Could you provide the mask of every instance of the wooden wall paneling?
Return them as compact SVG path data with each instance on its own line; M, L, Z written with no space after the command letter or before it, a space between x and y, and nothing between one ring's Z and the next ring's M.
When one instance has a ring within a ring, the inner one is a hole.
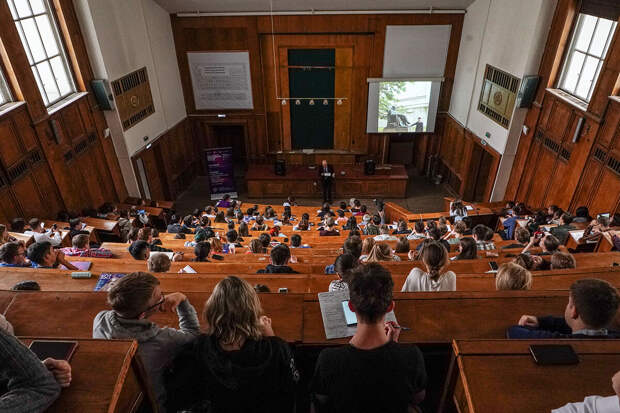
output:
M596 192L596 188L600 187L600 179L603 167L603 163L595 158L594 156L590 156L585 167L578 187L571 206L572 211L579 206L589 206L592 194Z
M260 41L262 64L261 63L264 88L265 92L264 97L264 103L266 112L265 123L268 138L266 147L262 148L264 153L282 150L283 130L283 124L282 117L285 109L275 97L289 97L289 90L283 86L284 84L279 76L277 77L278 90L276 94L276 79L273 57L274 59L274 38L270 35L260 35ZM287 102L287 107L294 102Z
M518 147L513 164L509 181L506 188L506 192L504 198L507 200L512 200L517 199L517 195L522 185L527 186L529 182L525 182L525 174L524 168L527 160L527 156L535 134L537 121L541 112L539 106L535 104L527 113L524 123L529 129L526 135L521 134Z
M12 189L21 208L21 211L26 219L34 217L43 217L48 210L48 206L44 205L44 200L41 199L38 186L32 175L33 174L27 174L12 182Z
M20 205L15 199L10 187L7 185L0 189L0 217L3 223L8 223L14 218L23 216Z
M15 126L19 131L20 140L23 148L25 151L40 150L37 137L32 125L27 111L25 107L12 111L11 115Z
M3 139L0 139L0 157L4 165L8 169L22 159L25 150L22 146L13 122L11 118L6 117L0 121L0 135Z
M343 101L341 105L337 105L335 100L327 102L334 107L334 149L347 150L351 149L351 127L353 122L352 113L352 102L356 101L353 95L354 91L353 86L353 75L354 71L353 64L353 55L358 51L353 44L351 47L337 47L335 50L335 62L336 66L335 75L335 84L334 93L335 97L348 96L350 99ZM315 104L322 104L320 101Z
M38 212L37 216L42 217L55 217L59 211L63 210L64 206L58 192L56 184L46 162L43 161L31 166L32 174L39 192L43 201L44 209Z
M600 182L594 189L594 192L589 205L590 214L593 214L613 212L617 211L620 200L620 176L608 168L603 166ZM620 154L615 156L620 157Z

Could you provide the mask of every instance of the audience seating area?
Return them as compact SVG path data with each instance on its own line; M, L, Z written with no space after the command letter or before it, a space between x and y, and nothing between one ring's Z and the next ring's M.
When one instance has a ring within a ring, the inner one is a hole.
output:
M620 348L615 340L569 340L582 361L575 369L542 367L531 362L529 347L534 341L506 340L506 328L517 323L522 314L563 315L570 287L575 281L585 278L599 278L620 289L620 256L613 244L617 228L608 230L594 242L590 252L579 252L578 243L570 238L560 250L573 252L577 268L532 270L531 289L518 291L496 291L496 274L489 271L491 261L499 265L513 261L523 248L503 248L516 242L500 236L505 216L503 203L467 204L469 229L481 223L493 229L493 249L478 251L477 258L450 261L447 269L456 273L456 291L424 292L399 292L413 267L425 270L425 265L417 255L411 261L408 253L394 253L401 261L381 261L394 280L395 311L400 325L411 329L401 332L400 342L418 344L424 355L429 379L423 411L492 412L499 403L511 407L505 411L547 411L591 394L609 393L609 380L620 365ZM0 267L0 311L13 326L15 333L26 345L33 338L71 338L79 341L79 349L72 361L73 382L48 411L122 412L138 410L141 404L156 406L134 340L92 340L92 322L97 313L108 308L106 291L94 292L100 274L148 271L147 262L134 259L122 234L118 219L119 210L131 210L132 221L144 221L164 229L175 216L173 202L127 199L105 218L81 217L91 244L112 251L113 258L66 257L69 262L90 261L91 278L71 278L72 271L54 268ZM195 262L194 247L184 245L193 240L193 234L186 234L185 240L164 231L159 232L160 246L183 254L182 261L173 261L168 271L156 274L164 293L183 292L199 313L216 284L228 275L237 275L253 285L262 284L272 292L259 294L264 314L272 318L274 332L293 346L302 377L297 411L308 411L308 386L319 349L346 343L348 339L326 340L317 293L326 292L337 274L325 274L325 267L334 263L349 235L340 222L338 236L321 236L316 229L323 224L316 207L292 206L291 211L297 219L290 225L280 224L281 235L270 240L289 244L294 233L300 235L306 248L291 248L292 258L290 266L298 274L256 274L270 262L269 252L262 254L247 253L250 242L266 231L250 231L233 254L222 254L221 261ZM416 221L455 224L449 208L454 199L446 199L445 212L417 214L388 201L383 208L386 224L394 224L404 220L410 230ZM176 326L177 316L171 313L160 313L151 319L159 325ZM42 291L13 291L12 287L21 281L36 281ZM294 227L305 212L313 224L308 231L295 231ZM229 224L211 222L211 227L220 239L225 239ZM27 245L34 242L34 237L10 231L11 236ZM46 219L45 227L56 223L59 229L68 228L70 223ZM449 257L454 258L459 254L458 243L450 243ZM63 230L62 247L72 246L68 230ZM409 248L414 252L424 240L410 239ZM278 217L284 213L284 207L272 205ZM620 330L620 315L609 329ZM188 264L196 273L179 273ZM239 209L244 212L255 204L242 204ZM390 240L382 242L394 248L398 241ZM530 248L532 254L542 253L541 247ZM269 205L256 205L261 214ZM568 340L547 341L561 345ZM362 232L360 239L372 238ZM274 222L265 221L271 229Z

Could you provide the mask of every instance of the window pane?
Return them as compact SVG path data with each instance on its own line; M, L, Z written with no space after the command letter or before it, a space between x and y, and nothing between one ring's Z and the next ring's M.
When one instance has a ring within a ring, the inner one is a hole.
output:
M29 48L26 46L27 44L23 31L22 27L20 22L17 22L16 24L20 37L28 58L30 66L31 64L32 66L33 62L33 61Z
M60 89L60 93L64 96L70 94L72 91L72 86L69 79L66 66L63 63L60 56L58 56L50 60L52 70L57 82Z
M47 57L39 36L39 34L33 19L21 20L24 33L34 61L39 61L44 59Z
M49 106L49 101L46 94L42 84L37 70L36 67L33 67L33 73L34 75L39 89L44 102L45 106Z
M28 17L28 16L32 15L28 1L29 0L14 0L15 6L15 7L20 18Z
M611 20L603 19L599 19L598 25L594 34L589 53L597 56L601 57L607 41L609 33L613 23Z
M36 17L35 19L41 35L45 48L48 57L54 56L58 54L59 52L54 33L50 24L49 18L47 14Z
M576 48L583 51L587 51L589 46L592 35L594 31L597 19L596 17L589 15L582 14L580 17L582 24L577 26L578 28L580 27L579 33L577 35L577 40L575 44Z
M14 19L18 18L14 5L12 0L8 0L9 7L13 18Z
M43 4L43 0L30 0L31 7L34 14L46 13L46 8L44 2Z
M582 98L587 99L589 90L591 86L595 76L599 61L600 60L593 57L588 56L585 63L584 67L582 71L581 77L575 93Z
M46 93L50 102L57 101L60 97L59 91L58 91L55 80L48 61L44 61L36 66L39 72L45 93Z
M583 53L575 51L572 56L572 57L568 66L565 70L564 81L562 88L569 92L574 93L585 56Z

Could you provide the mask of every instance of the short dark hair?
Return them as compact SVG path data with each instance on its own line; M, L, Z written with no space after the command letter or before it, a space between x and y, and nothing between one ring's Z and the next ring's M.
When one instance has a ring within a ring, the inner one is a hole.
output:
M261 242L264 248L265 246L265 248L269 247L271 240L271 236L267 233L261 233L258 238Z
M70 219L69 222L70 228L73 228L82 222L81 221L79 218L72 218L74 219Z
M570 293L575 307L580 317L589 328L599 329L609 326L614 319L617 313L620 300L617 289L608 282L603 280L590 278L592 279L581 279L572 284L570 288Z
M25 220L22 218L14 218L11 222L10 226L10 230L13 232L20 232L20 233L24 232L25 226Z
M373 215L372 219L372 223L375 225L380 225L381 221L381 219L379 215Z
M87 247L89 244L89 235L85 234L77 234L79 235L75 235L72 239L72 246L76 248L82 249Z
M347 205L346 202L342 201L341 201L339 205L339 206L341 210L345 210L347 209Z
M557 250L561 244L557 237L554 236L550 234L544 237L544 243L545 249L549 252L553 252Z
M377 263L371 263L359 266L350 273L348 284L350 293L350 300L354 307L359 318L363 321L369 323L375 323L383 317L393 300L393 291L394 285L391 274L386 268Z
M493 230L485 225L481 224L477 224L473 229L473 235L475 235L479 242L480 241L488 241L492 239L493 235Z
M0 261L7 263L12 263L15 261L15 257L18 255L19 249L22 245L17 242L7 242L0 247Z
M11 289L11 290L16 291L40 291L41 289L40 285L35 281L31 280L26 280L16 283Z
M145 272L134 272L123 277L116 282L111 288L108 294L108 303L112 306L113 310L122 316L137 318L143 312L147 309L148 303L152 296L155 288L161 282L154 276Z
M291 245L295 247L299 247L301 244L302 239L300 235L299 234L295 234L291 236Z
M353 236L346 239L343 244L343 252L352 255L357 259L361 256L362 244L362 239L358 236Z
M356 267L359 263L358 259L350 254L346 253L338 256L334 263L334 268L335 272L341 275L341 276L345 274L350 270Z
M194 248L195 261L202 261L206 260L210 252L211 248L211 244L207 242L201 241L202 242L197 242Z
M521 243L524 244L528 243L530 239L530 233L528 229L518 226L515 230L514 235L515 233L515 240L516 240Z
M570 214L566 213L565 213L563 214L562 214L561 218L560 218L563 223L567 225L573 222L573 218Z
M29 260L37 264L42 264L44 257L48 254L52 247L52 243L45 241L43 242L36 242L30 245L27 250L27 256Z
M584 206L580 206L576 208L575 213L576 216L579 217L590 219L589 211L588 207Z
M236 230L232 229L226 233L226 237L229 243L232 243L236 241L238 237L238 234Z
M414 227L415 231L418 233L422 233L426 230L425 229L424 221L420 220L419 220L415 222Z
M183 224L188 227L192 225L193 218L192 215L188 215L183 218Z
M273 265L281 266L282 265L286 265L291 255L289 247L283 244L279 244L271 250L270 255Z
M34 230L40 227L40 220L37 218L31 218L28 222L28 223L32 230Z
M410 245L409 240L404 236L399 237L399 238L395 248L395 252L398 253L408 253L410 250Z
M145 241L141 240L137 240L137 241L132 242L128 249L132 257L137 260L143 260L147 257L144 256L146 250L150 248L149 244Z

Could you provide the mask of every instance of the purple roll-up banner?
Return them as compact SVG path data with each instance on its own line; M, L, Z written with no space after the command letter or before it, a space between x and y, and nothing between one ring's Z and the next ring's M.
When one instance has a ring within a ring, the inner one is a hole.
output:
M222 147L220 148L213 148L205 150L210 185L211 199L221 199L223 195L228 194L233 198L237 196L234 180L233 158L232 147Z

